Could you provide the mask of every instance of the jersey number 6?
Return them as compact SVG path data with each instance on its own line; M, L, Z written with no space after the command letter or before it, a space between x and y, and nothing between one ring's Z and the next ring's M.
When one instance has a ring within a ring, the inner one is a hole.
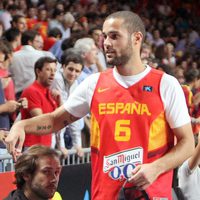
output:
M117 120L115 124L115 139L116 141L125 142L130 140L131 134L130 124L130 120Z

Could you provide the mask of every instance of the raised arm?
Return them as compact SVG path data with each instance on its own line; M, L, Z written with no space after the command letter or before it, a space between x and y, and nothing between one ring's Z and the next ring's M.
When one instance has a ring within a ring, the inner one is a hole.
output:
M14 124L11 129L9 134L5 141L6 141L8 150L14 157L15 159L17 152L21 152L23 145L25 137L25 134L29 132L33 134L39 135L43 135L48 134L52 132L56 132L65 126L79 119L75 117L68 112L64 109L64 106L61 106L53 112L52 113L44 114L25 120L20 121Z

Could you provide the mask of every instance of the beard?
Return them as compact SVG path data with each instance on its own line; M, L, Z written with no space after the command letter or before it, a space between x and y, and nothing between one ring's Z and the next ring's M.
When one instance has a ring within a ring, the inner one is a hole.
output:
M118 66L123 66L127 64L129 60L133 53L132 48L129 44L127 47L127 48L121 50L122 54L119 56L115 54L114 55L112 58L106 57L107 62L109 65Z
M43 187L39 184L35 183L36 184L32 183L31 188L34 193L39 197L42 199L47 199L52 198L54 194L56 191L57 186L53 184L51 186L52 188L50 189Z
M107 59L107 63L110 65L117 66L121 66L125 65L128 61L129 60L129 56L125 55L120 55L122 56L118 56L111 58L113 59Z

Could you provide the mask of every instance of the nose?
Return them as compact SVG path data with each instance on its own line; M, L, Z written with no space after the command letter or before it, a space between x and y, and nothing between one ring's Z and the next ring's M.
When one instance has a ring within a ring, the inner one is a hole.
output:
M3 62L0 62L0 68L3 68L4 67Z
M58 182L59 178L59 175L56 173L52 173L51 180L51 181L49 182L54 183Z
M108 37L106 37L105 39L104 37L103 44L103 45L105 49L112 45Z
M72 71L71 72L71 76L76 76L76 71L74 70Z
M51 75L54 76L56 72L56 70L52 69L51 71Z
M98 50L96 45L94 51L96 55L98 54Z

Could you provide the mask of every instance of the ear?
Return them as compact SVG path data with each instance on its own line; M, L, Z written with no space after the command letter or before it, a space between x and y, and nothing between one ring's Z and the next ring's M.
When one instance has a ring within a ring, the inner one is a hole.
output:
M24 174L23 177L23 179L27 182L31 180L31 175L29 174Z
M82 59L84 60L86 56L86 53L84 51L81 55Z
M38 76L41 70L37 68L36 71L37 76Z
M32 46L33 42L29 40L28 41L28 45Z
M131 39L132 43L135 45L137 45L139 42L141 45L143 38L143 34L140 32L134 32L133 34L132 32Z

